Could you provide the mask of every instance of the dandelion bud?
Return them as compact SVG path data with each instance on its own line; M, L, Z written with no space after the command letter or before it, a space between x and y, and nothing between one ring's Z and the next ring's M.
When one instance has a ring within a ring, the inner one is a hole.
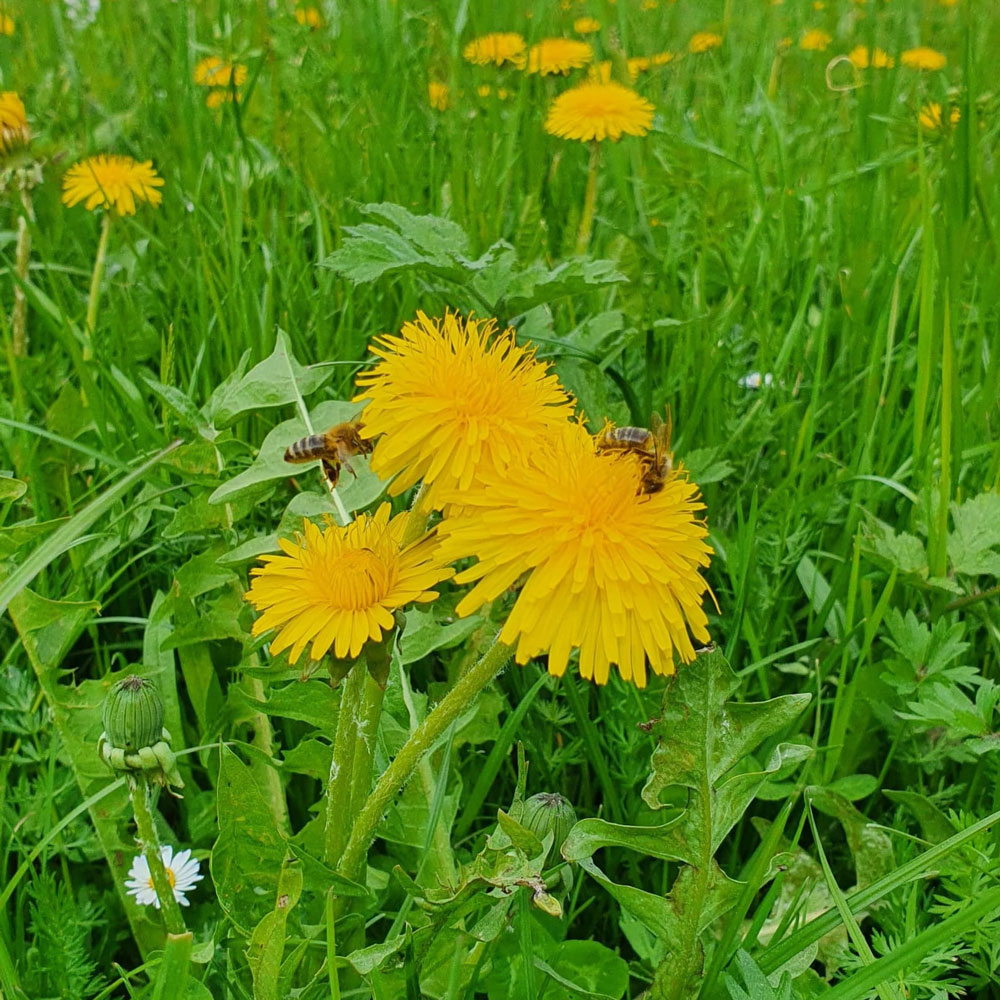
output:
M30 140L30 136L24 104L16 92L6 91L0 94L0 157L4 157L13 152L27 146Z
M551 831L554 837L550 856L557 856L562 845L576 821L575 810L567 799L556 793L539 793L525 800L520 824L532 832L540 839L544 839Z

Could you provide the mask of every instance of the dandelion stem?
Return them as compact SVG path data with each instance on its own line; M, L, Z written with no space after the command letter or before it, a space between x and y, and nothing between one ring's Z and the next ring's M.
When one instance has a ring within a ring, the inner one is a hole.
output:
M596 203L598 168L599 164L600 144L596 141L592 141L591 148L588 175L583 208L575 251L578 256L586 254L589 248L591 237Z
M338 867L338 873L355 880L362 872L368 850L374 839L378 824L393 798L413 774L419 763L455 719L466 710L488 683L493 680L510 659L513 649L497 640L472 669L461 678L408 739L376 784L357 817Z
M166 928L170 935L184 935L186 931L184 920L161 857L159 840L155 828L151 805L151 788L144 775L140 775L134 780L130 780L130 792L139 840L147 862Z
M361 701L367 672L362 662L355 662L341 685L341 701L327 790L325 829L325 856L327 863L334 865L340 862L351 826L352 787L354 776L354 762L361 720Z
M106 210L102 215L101 232L96 254L89 293L85 327L85 341L82 354L84 360L90 360L93 356L93 343L100 293L100 287L103 273L109 238L111 218L110 210Z
M372 773L375 746L385 689L365 671L365 675L355 746L351 787L351 807L350 814L352 818L359 813L364 801L371 789Z
M18 216L15 264L17 281L14 290L14 304L12 318L12 344L15 357L25 357L27 353L27 303L24 285L28 279L30 259L31 237L29 223L35 220L30 192L26 188L22 188L21 193L22 213Z

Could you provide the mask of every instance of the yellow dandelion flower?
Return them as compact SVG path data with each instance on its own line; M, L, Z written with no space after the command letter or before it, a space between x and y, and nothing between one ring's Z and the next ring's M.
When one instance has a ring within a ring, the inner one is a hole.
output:
M484 471L503 471L523 465L538 439L570 418L573 403L545 364L536 361L532 350L517 346L512 328L498 333L495 320L463 319L450 311L441 321L419 313L416 320L405 324L399 336L380 336L370 350L381 360L356 378L360 392L354 401L365 400L362 435L377 439L370 467L383 478L396 477L389 487L390 496L400 494L421 479L428 488L428 503L440 508L444 492L468 490Z
M652 124L654 105L634 91L616 82L585 83L560 94L552 103L544 126L549 133L563 138L584 141L610 139L616 142L623 135L645 136Z
M658 0L642 0L640 6L640 10L646 12L655 10L659 8L659 4Z
M542 75L567 74L573 69L580 68L588 64L593 59L593 49L588 43L564 38L547 38L529 48L527 69L528 73L538 73Z
M225 103L231 103L234 99L234 92L230 89L216 89L209 92L205 100L206 107L214 109L219 107ZM235 99L238 103L241 102L242 98L238 91L236 92Z
M710 32L697 32L691 38L689 42L689 52L696 54L703 53L713 49L721 47L723 40L722 36L716 33Z
M295 16L296 20L300 25L307 26L311 29L315 30L321 27L323 22L321 12L315 7L300 7L295 10Z
M895 60L884 50L877 47L871 51L864 45L857 45L848 55L849 60L857 69L876 68L894 68Z
M676 56L672 53L664 50L663 52L657 53L651 56L651 62L654 67L657 67L665 65L673 61Z
M902 65L911 69L934 71L942 69L947 63L946 57L938 51L926 46L921 46L902 52L900 59Z
M477 95L482 98L485 98L490 96L492 92L492 86L485 84L477 86Z
M379 641L384 631L394 627L393 611L408 604L432 601L439 595L432 588L453 573L440 557L435 539L430 534L401 550L400 545L408 514L403 512L390 520L390 504L383 503L374 516L362 514L345 527L332 524L322 530L311 521L304 521L304 533L294 540L278 539L283 554L261 556L264 565L252 569L252 583L244 598L261 614L252 627L254 637L277 628L270 650L275 655L291 647L289 660L293 665L311 642L311 658L317 661L331 650L339 658L357 658L367 640Z
M640 73L648 71L652 64L650 58L646 57L632 57L627 60L627 71L631 81L636 81Z
M592 17L585 16L575 19L573 26L573 30L577 33L583 35L596 33L600 30L601 26L600 22Z
M150 161L138 162L129 156L99 155L76 164L69 169L63 179L62 202L70 207L84 201L86 210L93 210L98 207L113 208L120 215L135 215L137 201L145 201L155 207L162 203L162 193L157 189L164 184Z
M931 101L924 105L919 112L919 124L924 128L931 131L942 129L944 125L942 106L939 102ZM951 128L957 125L961 118L961 113L959 107L952 107L949 112L948 123Z
M430 81L428 84L428 97L431 107L439 111L443 111L447 110L450 104L450 93L447 85L438 81Z
M0 34L8 36L12 36L15 31L15 21L8 15L4 14L0 16Z
M523 68L525 64L525 41L520 34L512 32L496 32L472 40L463 48L463 59L477 65L493 64L500 67L509 62L517 68Z
M825 51L833 39L830 34L820 29L810 29L805 32L800 39L799 48L805 51Z
M588 67L587 75L587 79L593 82L600 83L606 83L612 80L612 65L610 60L603 60Z
M247 80L247 67L239 63L234 64L217 56L211 56L203 59L196 65L193 76L196 84L208 87L224 87L228 88L241 86Z
M519 664L547 652L549 673L563 675L573 648L579 650L579 674L600 684L607 682L612 664L624 679L645 686L647 661L654 674L667 675L674 673L673 650L687 663L696 655L687 628L699 642L708 642L707 619L701 605L708 585L701 575L712 551L705 542L708 527L696 517L703 508L697 488L682 475L672 476L658 493L638 495L642 466L634 454L597 454L591 437L577 424L554 436L516 476L491 475L462 500L462 509L439 524L442 554L448 561L475 556L477 563L456 576L456 583L476 583L456 608L464 616L502 594L528 573L499 639L514 646Z
M0 94L0 156L4 156L15 150L27 145L30 139L30 131L28 125L25 107L20 97L16 92L6 91Z

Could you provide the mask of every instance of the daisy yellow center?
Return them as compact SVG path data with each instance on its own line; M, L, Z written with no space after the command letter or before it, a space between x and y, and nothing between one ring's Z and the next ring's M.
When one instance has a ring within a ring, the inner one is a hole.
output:
M165 867L165 870L170 888L173 889L176 884L176 877L174 871L169 867ZM151 874L148 880L148 887L155 890L155 888L152 876Z

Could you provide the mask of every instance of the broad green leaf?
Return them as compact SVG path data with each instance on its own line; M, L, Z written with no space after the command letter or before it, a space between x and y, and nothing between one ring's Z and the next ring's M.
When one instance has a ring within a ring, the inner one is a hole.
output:
M863 814L845 798L831 789L812 786L807 790L811 802L821 811L837 819L844 830L856 870L858 888L878 880L894 868L894 860L891 839L881 827Z
M884 789L883 792L891 801L898 802L906 807L919 822L923 838L931 844L943 843L957 832L954 824L943 811L924 794L908 790L894 790Z
M878 787L878 779L872 774L855 774L845 776L833 782L829 787L831 791L849 801L856 801L870 796Z
M406 665L417 661L437 649L454 647L483 625L484 620L479 614L447 622L440 621L439 616L432 610L425 611L413 608L406 612L405 625L401 635L399 644L402 664Z
M339 705L339 695L331 689L328 682L317 679L304 681L293 681L282 686L272 685L268 688L268 697L263 701L252 698L239 686L230 686L228 693L228 699L237 719L249 719L256 713L307 722L332 739L335 735Z
M545 959L537 958L534 965L552 979L544 995L552 1000L619 1000L625 995L629 982L628 964L621 957L599 942L587 940L565 940L557 944L545 955Z
M388 227L367 223L345 228L347 237L341 247L323 260L320 266L327 268L355 284L372 282L393 271L427 267L434 264L433 259L423 254L409 241Z
M897 534L891 526L869 515L867 522L868 529L865 546L869 553L888 568L896 568L901 575L907 575L926 580L929 574L925 544L917 536L903 532Z
M592 856L597 850L608 846L629 848L644 856L674 861L683 860L688 852L685 846L677 840L684 819L683 810L677 810L677 815L667 823L657 826L625 826L594 818L582 819L574 825L561 848L561 854L567 861L576 862Z
M196 432L207 441L213 441L218 434L192 400L177 387L164 384L147 375L142 375L143 380L152 393L176 415L183 425Z
M231 570L218 565L218 557L224 553L224 547L217 545L195 555L175 571L175 583L177 596L190 601L223 586L239 585L239 577Z
M286 940L286 929L288 914L298 901L302 889L303 879L301 867L297 861L286 860L280 871L274 908L261 919L251 935L246 951L247 961L252 974L254 1000L280 1000L278 982Z
M4 475L0 475L0 503L7 503L15 501L25 494L27 490L27 484L20 480Z
M951 504L951 512L954 528L948 537L947 546L948 556L955 572L968 575L989 575L1000 578L1000 492L984 492L960 504Z
M735 958L735 963L738 967L746 988L742 988L732 975L726 974L726 986L732 1000L792 1000L793 996L791 976L786 972L781 974L776 985L768 978L749 954L741 948Z
M287 771L306 775L325 782L329 776L332 757L332 744L316 739L305 739L298 742L284 753L282 761L282 768Z

